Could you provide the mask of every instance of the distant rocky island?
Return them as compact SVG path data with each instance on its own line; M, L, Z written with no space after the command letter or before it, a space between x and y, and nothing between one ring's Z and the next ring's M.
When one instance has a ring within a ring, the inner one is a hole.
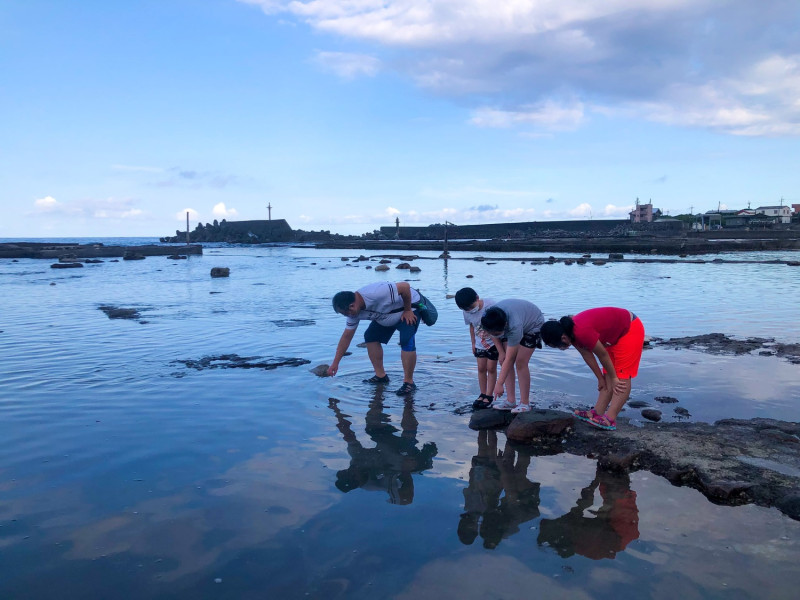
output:
M358 239L358 236L343 236L326 231L308 231L292 229L286 220L282 219L235 221L228 221L224 219L220 221L215 220L211 223L199 223L193 231L189 232L189 241L193 243L214 242L246 244L305 242L321 242L339 239ZM176 230L175 235L160 238L161 243L187 243L187 232Z

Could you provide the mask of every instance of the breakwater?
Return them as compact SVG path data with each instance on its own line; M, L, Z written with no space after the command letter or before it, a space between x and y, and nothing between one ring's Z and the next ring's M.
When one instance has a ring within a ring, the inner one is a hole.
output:
M24 258L47 259L56 259L69 257L77 259L123 257L131 252L141 256L165 256L177 254L190 255L202 255L202 245L184 245L180 246L168 245L107 246L103 244L48 243L32 242L16 242L14 243L0 243L0 258L8 258L17 259Z

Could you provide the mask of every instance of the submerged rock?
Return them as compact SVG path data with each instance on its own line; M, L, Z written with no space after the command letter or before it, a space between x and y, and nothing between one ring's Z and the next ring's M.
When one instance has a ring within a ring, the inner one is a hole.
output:
M385 264L379 264L374 270L377 272L389 271L391 269Z
M230 273L230 268L226 267L213 267L210 272L211 278L218 278L229 277Z
M105 305L97 307L107 315L109 319L137 319L141 316L137 308L123 308Z
M312 368L310 371L311 372L319 377L328 377L328 370L331 366L323 363Z
M82 268L84 264L77 262L62 262L58 263L51 264L51 268L56 269L81 268Z
M215 369L221 368L225 369L230 368L256 369L270 370L285 366L294 367L309 364L311 361L300 358L287 358L283 357L261 360L263 357L242 357L236 354L226 354L214 356L206 356L199 359L174 360L173 363L179 363L196 370Z

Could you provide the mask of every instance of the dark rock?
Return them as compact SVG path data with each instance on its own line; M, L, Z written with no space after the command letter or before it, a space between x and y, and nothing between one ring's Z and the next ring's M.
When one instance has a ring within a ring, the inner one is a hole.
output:
M510 423L514 416L509 411L497 410L489 408L478 410L472 413L469 425L470 429L477 430L495 428L500 428L504 427Z
M609 257L608 255L609 260L623 260L625 256L621 253L609 253Z
M146 256L138 252L130 251L126 251L123 255L123 260L131 261L136 260L144 260Z
M416 273L421 272L421 268L417 266L411 266L409 270L412 273Z
M348 261L350 260L349 257L341 257L340 261Z
M717 264L725 262L724 261L724 260L720 258L716 258L711 261L713 263L717 263Z
M579 265L584 265L587 263L587 259L585 258L578 258L575 262Z
M105 305L97 307L107 315L109 319L138 319L140 316L138 309L132 308L123 308L112 306Z
M800 261L787 261L787 266L800 266Z
M553 436L559 436L574 425L574 418L571 414L547 409L532 409L528 412L517 414L507 429L506 436L511 440L528 442L535 438Z
M103 260L97 259L85 259L83 262L86 264L99 264L104 262Z
M404 262L400 263L394 268L399 269L410 269L410 265L408 263Z
M387 259L382 259L378 262L381 264L388 264L392 262L391 260Z
M473 278L474 276L470 274L466 275L466 278Z
M172 361L175 363L179 363L196 370L238 368L249 369L256 368L266 370L270 370L285 366L295 367L311 363L309 360L298 358L278 358L268 359L264 361L258 360L262 357L241 357L235 354L224 354L226 355L208 356L195 360L190 359Z
M624 450L619 452L612 452L598 458L598 465L603 469L615 471L626 471L635 470L642 452L634 450L630 451Z
M307 326L311 326L316 324L315 320L309 319L286 319L284 320L273 320L272 323L279 327L284 328L298 327Z
M74 262L68 263L57 263L51 264L51 268L56 269L81 268L84 266L82 263Z
M364 268L366 268L368 270L373 268L372 266L368 265Z
M785 495L776 501L775 505L780 511L795 520L800 520L800 492L794 492Z
M590 254L583 254L581 258L588 259L592 258L592 255Z
M665 404L677 403L678 401L676 398L665 396L654 397L655 401Z
M746 503L744 492L753 487L752 483L741 481L733 481L721 480L717 481L703 482L703 492L710 499L720 501L724 501L728 504Z
M681 407L678 407L674 408L674 413L686 417L691 417L690 413L687 408Z
M378 272L389 271L390 269L388 265L384 264L379 264L374 270Z
M760 430L761 435L779 442L784 443L796 444L800 443L800 437L797 435L785 432L778 429L770 428Z
M181 260L189 258L185 255L175 254L172 255L170 255L166 258L173 260Z
M331 365L325 364L320 364L309 370L319 377L328 377L328 370Z
M591 263L594 265L598 266L602 266L607 264L607 261L599 260L595 260Z
M661 411L654 409L644 409L641 413L644 418L654 422L660 422L662 415Z
M564 259L564 264L569 266L570 265L574 264L574 261L570 259L566 259L565 261Z
M229 277L230 273L230 268L226 267L213 267L210 272L211 278L220 278Z
M646 408L650 406L647 402L640 400L632 400L628 402L627 401L627 406L631 408L635 408L637 409L642 408Z

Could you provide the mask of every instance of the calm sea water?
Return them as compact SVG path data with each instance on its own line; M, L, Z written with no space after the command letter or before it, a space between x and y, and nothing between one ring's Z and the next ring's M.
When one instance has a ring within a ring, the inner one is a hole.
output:
M688 597L794 598L800 582L800 524L769 508L715 506L694 490L675 487L646 471L616 478L597 472L594 460L568 455L536 456L507 444L503 435L473 433L462 410L478 394L473 360L460 311L445 296L468 284L486 298L522 297L537 303L549 318L604 304L628 307L641 317L649 335L665 338L714 332L800 343L800 324L796 317L800 270L782 265L668 264L534 265L497 260L416 260L422 271L411 279L440 308L440 322L419 332L418 392L412 404L391 393L402 379L397 345L388 345L385 359L393 384L385 391L360 382L372 373L364 350L353 345L336 378L317 379L308 368L331 360L345 321L330 309L331 294L378 280L408 278L408 271L374 272L337 250L217 247L189 260L108 261L71 270L54 270L46 260L0 261L4 305L0 321L0 598L506 598L533 595L548 598ZM800 367L770 356L713 356L693 351L656 348L645 352L633 399L675 396L697 421L763 416L800 421ZM593 378L576 352L536 351L532 365L535 404L570 409L594 401ZM272 370L225 368L222 360L196 370L184 362L233 354L255 360L303 358L311 364ZM100 305L139 309L138 320L108 319ZM798 258L790 253L736 255L737 259ZM213 266L231 267L230 279L210 279ZM632 408L624 413L636 424L642 418Z

